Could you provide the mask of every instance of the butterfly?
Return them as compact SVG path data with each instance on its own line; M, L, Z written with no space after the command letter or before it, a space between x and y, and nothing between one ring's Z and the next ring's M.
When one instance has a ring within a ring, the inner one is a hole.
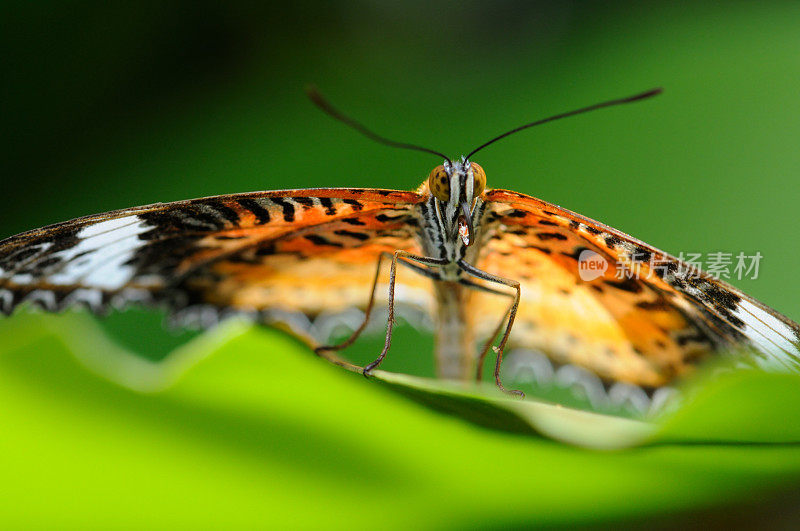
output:
M311 99L327 113L383 144L433 153L444 159L415 191L360 188L321 188L243 193L130 208L71 220L13 236L0 242L0 309L7 314L26 301L55 312L79 303L98 313L136 303L165 306L182 322L193 320L205 327L222 315L237 313L286 328L308 342L319 355L338 365L369 375L383 361L390 347L397 304L415 305L435 321L437 373L444 379L480 379L488 352L495 352L494 380L503 391L500 369L506 347L538 351L558 363L578 366L609 382L620 382L654 390L690 373L700 361L736 347L753 348L762 362L800 369L800 326L725 282L691 268L680 260L615 229L571 211L518 192L488 188L485 170L470 157L485 146L525 128L603 107L638 101L661 91L655 90L557 115L510 130L456 160L424 147L394 142L376 134L332 107L316 90L310 90ZM386 292L388 318L384 349L372 363L359 368L336 354L355 341ZM351 308L363 310L364 318L344 343L324 345L309 332L310 319ZM586 280L580 273L581 254L588 252L637 274L619 278L611 268Z

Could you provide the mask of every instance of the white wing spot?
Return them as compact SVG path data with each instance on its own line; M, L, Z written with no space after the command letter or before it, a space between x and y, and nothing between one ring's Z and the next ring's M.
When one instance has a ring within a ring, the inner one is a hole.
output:
M63 269L47 278L51 284L66 285L79 283L105 289L118 289L130 280L135 272L133 267L126 264L143 244L138 235L148 230L149 226L146 222L133 223L130 217L125 217L98 223L84 228L75 236L80 240L77 245L54 254L54 255L66 263L84 252L87 259L66 265Z
M797 336L795 330L774 316L748 301L742 298L734 312L746 325L745 333L762 350L780 362L785 363L787 355L796 355L800 354L797 346L793 342Z
M5 314L11 311L12 306L14 299L14 294L10 290L6 289L0 289L0 308Z
M64 307L68 307L80 303L85 303L92 311L99 311L102 307L103 300L101 292L93 289L79 288L74 291L69 295L67 297L64 302Z
M23 301L32 303L36 302L42 305L42 307L48 311L55 311L57 308L55 296L54 292L43 290L35 290L27 295Z

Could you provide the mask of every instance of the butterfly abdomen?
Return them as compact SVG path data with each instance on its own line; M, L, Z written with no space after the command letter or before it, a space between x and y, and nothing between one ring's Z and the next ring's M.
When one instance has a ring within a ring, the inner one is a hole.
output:
M475 310L469 302L473 292L455 282L438 281L433 283L438 304L436 319L436 361L437 375L442 378L464 380L468 380L474 376L474 367L476 351L475 335L473 323Z

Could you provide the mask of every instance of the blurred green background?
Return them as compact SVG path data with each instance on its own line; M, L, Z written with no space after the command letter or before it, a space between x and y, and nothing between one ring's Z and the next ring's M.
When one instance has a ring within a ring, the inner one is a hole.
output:
M487 171L490 186L524 192L598 219L670 252L762 252L760 278L731 282L795 320L800 317L794 274L800 255L797 238L800 162L800 4L793 2L697 2L680 7L671 2L370 2L332 3L307 0L280 4L240 2L100 3L85 2L7 3L3 9L2 147L4 208L0 212L0 237L82 215L143 204L227 193L295 187L364 186L414 189L438 161L425 154L394 150L373 144L320 113L304 98L303 86L314 82L335 104L389 137L425 145L457 157L504 130L548 115L662 85L665 94L647 102L597 112L528 131L490 147L476 159ZM161 332L158 315L128 311L105 324L117 338L157 358L188 337ZM419 356L417 332L406 330L394 344L388 368L426 373L433 361ZM375 350L368 341L357 348L355 356L369 357Z

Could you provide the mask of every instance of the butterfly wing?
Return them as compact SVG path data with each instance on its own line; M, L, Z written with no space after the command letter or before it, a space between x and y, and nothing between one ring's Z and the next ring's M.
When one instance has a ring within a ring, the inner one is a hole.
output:
M484 245L476 265L490 273L521 281L522 301L509 345L539 350L557 361L582 366L606 379L656 388L691 370L698 360L716 351L743 346L755 347L767 360L800 369L800 326L721 280L716 279L659 250L606 225L532 197L504 190L489 190L486 194ZM579 263L584 252L594 253L608 264L605 271L596 271L596 278L580 274ZM486 305L496 304L496 311L503 312L503 302L484 297Z
M136 301L165 305L181 320L208 324L227 311L253 313L268 321L288 316L312 316L366 305L379 254L402 249L419 253L414 237L418 225L413 206L423 199L413 192L372 189L309 189L238 194L139 207L85 217L17 235L0 242L0 307L7 314L24 301L32 301L53 312L80 302L98 313ZM429 282L415 274L400 277L398 297L425 309L431 304Z

